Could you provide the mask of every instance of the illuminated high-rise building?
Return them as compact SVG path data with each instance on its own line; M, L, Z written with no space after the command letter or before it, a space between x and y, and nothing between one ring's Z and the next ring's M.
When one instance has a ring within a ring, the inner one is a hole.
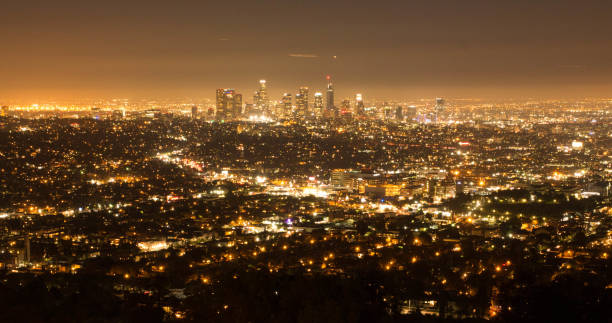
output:
M313 111L315 116L317 117L321 117L323 114L324 105L323 104L323 94L320 92L316 92L314 95L314 107Z
M362 115L365 113L365 109L363 99L362 94L358 93L355 98L355 113L358 115Z
M436 102L435 107L436 112L443 112L445 109L445 100L442 98L436 98Z
M417 107L413 105L407 107L405 112L404 113L406 119L411 120L415 119L417 116Z
M292 112L292 95L289 93L284 93L282 99L281 110L282 108L281 114L283 117L287 117L291 116Z
M330 111L334 111L335 110L334 99L334 90L330 75L327 75L326 78L328 82L327 86L326 95L326 110Z
M242 108L242 95L237 93L232 89L217 89L216 94L216 120L230 120L237 117L241 114Z
M442 118L442 114L444 113L446 107L445 104L445 100L442 98L436 98L435 108L435 120L438 121Z
M351 107L350 99L346 98L342 100L340 104L340 112L343 114L350 113Z
M0 117L4 117L8 116L8 110L9 110L8 106L2 106L0 109Z
M242 94L235 93L233 98L232 107L232 117L235 118L239 118L242 114L243 103Z
M398 121L402 121L404 119L403 108L401 105L398 105L396 108L395 117Z
M260 87L259 88L255 93L254 98L254 103L255 107L263 112L268 112L269 106L269 97L268 99L266 80L260 80L259 83Z
M435 109L436 112L439 113L444 112L445 108L445 100L442 98L436 98Z
M309 91L308 87L300 87L299 92L296 96L296 111L298 116L300 117L304 117L308 115L309 101Z
M339 111L338 109L339 115L346 119L351 119L353 115L353 112L351 108L351 102L349 98L346 98L341 101Z
M192 119L196 119L198 116L198 108L195 104L193 107L192 105L191 112L191 117Z
M225 94L224 96L225 89L217 89L216 92L216 107L215 116L217 120L223 120L225 117Z

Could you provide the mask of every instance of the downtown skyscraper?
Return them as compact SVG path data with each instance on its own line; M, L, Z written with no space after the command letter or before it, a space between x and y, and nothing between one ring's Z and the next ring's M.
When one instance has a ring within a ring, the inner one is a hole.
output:
M291 93L284 93L281 100L281 107L279 115L286 118L291 116L293 111L292 110L292 97Z
M361 93L357 93L355 97L355 114L358 115L364 115L365 113L365 109L363 99L363 97Z
M324 106L323 103L323 94L320 92L316 92L314 95L314 101L313 112L316 117L322 117L323 113Z
M296 94L296 110L297 116L301 117L305 117L308 115L309 107L309 88L307 87L300 87L298 94Z
M216 112L215 119L220 121L225 120L230 120L239 117L242 111L242 95L237 93L232 89L216 89Z
M268 113L269 105L270 104L268 95L267 91L267 87L266 80L260 80L259 83L259 89L255 92L253 101L255 108L261 112Z
M446 109L446 103L445 99L441 98L436 98L436 101L434 109L434 119L437 123L443 119L443 115Z
M327 85L326 96L326 112L330 114L331 115L335 114L334 95L334 90L330 75L326 75L326 79L328 83Z

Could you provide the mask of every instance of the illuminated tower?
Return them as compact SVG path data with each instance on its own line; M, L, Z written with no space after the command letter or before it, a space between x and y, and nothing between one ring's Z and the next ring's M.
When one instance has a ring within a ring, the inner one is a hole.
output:
M264 112L268 112L269 105L269 101L268 97L267 90L266 80L261 80L259 81L260 87L255 93L254 99L254 103L256 107L257 108Z
M216 94L216 120L230 120L239 116L242 110L242 95L237 93L232 89L217 89Z
M296 96L296 111L298 116L300 117L304 117L308 115L309 91L308 87L300 87L299 92Z
M337 113L338 111L340 116L346 119L352 119L353 115L353 112L351 108L351 100L348 98L346 98L341 101L339 109L337 109Z
M436 98L436 103L435 108L436 112L443 112L445 109L445 100L442 98Z
M291 116L292 112L292 95L289 93L284 93L282 99L282 110L281 114L283 117L287 117Z
M404 118L403 109L404 108L400 105L396 107L396 109L395 116L398 121L402 121Z
M340 104L340 109L342 114L350 113L350 105L351 107L350 99L348 98L346 98L342 100Z
M326 97L326 110L331 111L335 110L334 99L334 91L333 86L330 75L327 75L326 78L328 82L327 86Z
M8 116L8 106L2 106L0 110L0 117L4 117Z
M413 105L407 107L405 113L405 117L410 120L412 120L416 118L417 116L417 107Z
M366 112L365 111L362 94L358 93L355 98L356 103L355 104L355 111L356 115L362 115Z
M295 96L296 108L293 115L291 116L296 117L297 117L301 116L301 112L303 112L299 110L302 108L303 103L303 99L302 94L298 93Z
M323 107L324 109L323 100L323 94L320 92L316 92L314 95L314 115L317 117L321 117L323 114Z
M445 100L442 98L436 98L435 111L435 117L436 121L440 120L444 112L446 107L445 104Z
M235 93L233 96L233 99L231 103L232 105L232 117L235 118L239 118L242 114L242 107L243 105L242 94Z
M215 116L217 120L223 120L225 117L225 103L224 105L225 100L224 89L217 89L216 92L216 111Z

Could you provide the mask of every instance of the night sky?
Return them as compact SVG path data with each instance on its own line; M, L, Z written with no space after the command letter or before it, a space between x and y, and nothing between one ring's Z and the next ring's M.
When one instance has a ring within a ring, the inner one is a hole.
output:
M215 88L232 87L245 94L248 103L260 78L268 79L272 99L278 99L283 91L295 92L303 84L315 91L324 89L326 73L334 77L339 99L361 91L367 97L411 98L432 97L556 97L612 96L612 1L521 0L505 1L410 1L251 1L3 1L0 5L0 71L2 76L0 99L23 99L101 97L144 97L167 98L180 97L213 98Z

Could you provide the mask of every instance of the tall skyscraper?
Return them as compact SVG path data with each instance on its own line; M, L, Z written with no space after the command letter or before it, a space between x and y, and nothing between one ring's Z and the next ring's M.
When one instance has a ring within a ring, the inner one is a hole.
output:
M304 116L302 114L301 108L302 109L303 107L303 98L302 94L298 93L295 96L296 108L293 116L298 117Z
M216 94L216 120L230 120L239 117L242 110L242 95L237 93L232 89L217 89Z
M402 121L404 117L403 111L403 107L400 105L399 104L396 108L395 117L398 121Z
M411 120L412 120L417 117L417 107L413 105L406 107L405 115L406 119Z
M225 119L225 89L216 89L216 106L215 117L217 120L221 120Z
M300 117L304 117L308 115L309 95L309 88L307 87L300 87L299 92L296 96L296 111L298 116Z
M436 98L435 111L435 120L438 121L442 118L442 114L444 113L445 109L445 100L442 98Z
M198 116L198 108L195 104L193 107L192 105L191 112L191 117L192 119L196 119Z
M335 110L334 99L334 90L330 75L327 75L326 78L328 82L327 86L326 99L326 110L331 111Z
M351 108L351 100L348 98L346 98L342 100L340 104L340 108L336 110L339 112L338 116L340 116L346 119L352 119L353 115L353 112Z
M436 98L436 102L435 109L436 111L440 111L440 112L444 111L445 107L445 100L442 98Z
M362 115L365 113L365 109L363 99L362 94L358 93L355 98L355 114L358 115Z
M316 92L314 95L314 107L313 111L315 116L317 117L321 117L323 114L324 105L323 104L323 94L320 92Z
M243 103L242 94L235 93L233 98L232 107L232 117L234 118L238 118L242 115L242 111Z
M8 116L8 110L9 110L8 106L2 106L0 109L0 117L4 117Z
M350 113L351 107L350 99L348 98L346 98L342 100L340 104L340 109L342 114Z
M260 80L259 83L259 89L255 92L254 101L255 107L263 112L268 112L269 106L269 100L267 92L267 85L266 80Z
M284 117L290 117L292 113L292 95L289 93L284 93L282 99L282 108L281 116Z

